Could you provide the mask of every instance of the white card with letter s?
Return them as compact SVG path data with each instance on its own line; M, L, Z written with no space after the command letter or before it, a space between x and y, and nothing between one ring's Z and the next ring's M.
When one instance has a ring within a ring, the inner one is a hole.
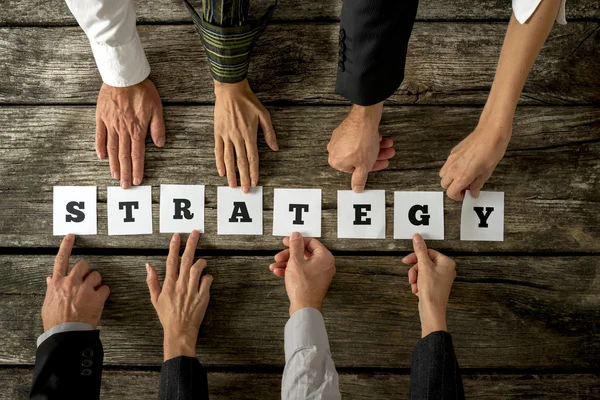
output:
M360 193L356 193L350 190L342 190L338 192L338 238L355 238L384 239L386 227L385 220L385 190L368 190Z
M241 187L232 188L228 187L217 187L217 215L218 235L228 234L233 235L263 235L263 194L262 187L252 187L249 193L243 193Z
M317 238L321 236L321 221L322 193L321 189L276 189L274 191L273 232L273 236L287 236L295 231L299 232L306 237L315 237Z
M394 193L394 239L411 239L415 233L420 233L424 239L439 240L444 240L444 192L406 192L398 191Z
M135 186L128 189L113 186L107 188L108 235L152 234L152 209L151 186Z
M481 191L478 199L476 199L471 195L470 191L466 191L462 206L461 223L461 240L486 241L503 241L504 223L504 192L499 192Z
M97 190L96 186L55 186L53 189L53 235L58 236L62 236L67 234L90 235L97 235Z
M162 233L189 233L195 229L202 234L204 231L204 217L205 189L205 185L190 185L162 184L160 187L160 214L159 231Z

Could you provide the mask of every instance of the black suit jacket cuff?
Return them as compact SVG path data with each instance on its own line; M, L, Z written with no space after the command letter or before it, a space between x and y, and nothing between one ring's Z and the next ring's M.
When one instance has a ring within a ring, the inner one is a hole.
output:
M159 394L159 400L208 400L208 388L207 375L205 370L196 357L191 357L181 356L167 360L163 364L161 370Z

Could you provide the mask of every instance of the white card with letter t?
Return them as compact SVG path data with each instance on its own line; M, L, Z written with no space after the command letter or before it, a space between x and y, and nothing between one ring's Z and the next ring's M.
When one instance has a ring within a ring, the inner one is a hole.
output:
M113 186L107 188L108 235L152 234L152 207L151 186L135 186L128 189Z

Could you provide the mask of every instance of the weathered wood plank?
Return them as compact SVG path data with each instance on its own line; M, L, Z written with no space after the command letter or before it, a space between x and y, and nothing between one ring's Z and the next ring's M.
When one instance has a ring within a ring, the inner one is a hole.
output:
M468 20L508 19L512 11L510 2L503 0L480 1L467 3L450 0L421 0L417 16L418 20L451 20L455 19ZM0 16L0 25L53 25L76 24L75 20L70 13L64 0L51 0L47 1L33 0L24 1L20 0L3 0L3 12ZM287 0L281 3L273 16L274 20L338 20L341 11L342 1L338 0L321 0L313 3L300 0ZM158 0L150 2L135 0L139 23L180 23L190 21L189 16L180 0ZM568 3L566 11L568 19L600 19L600 5L595 0L582 0ZM256 0L251 2L251 15L260 15L261 11L275 2L272 0ZM193 0L192 3L200 8L201 0Z
M387 240L337 239L336 190L349 188L349 176L328 167L326 146L330 133L345 115L345 107L313 107L271 108L274 123L279 134L280 152L272 152L261 144L261 184L265 186L264 204L265 210L264 236L216 236L216 186L226 184L215 172L212 144L212 107L166 107L165 112L168 136L166 149L158 150L149 143L146 158L146 184L153 185L154 215L154 235L113 237L106 236L106 186L116 184L109 178L107 161L98 161L93 150L94 112L93 107L3 107L0 113L0 247L55 247L61 238L52 237L52 186L57 185L99 185L99 235L79 238L78 246L88 247L166 248L170 235L158 233L159 184L164 183L207 184L206 205L206 233L200 241L203 248L236 249L277 249L281 239L272 236L272 191L274 187L323 187L323 241L334 250L407 250L411 242L404 240L393 240L393 190L440 190L438 172L450 151L477 123L479 109L468 107L403 107L386 109L381 132L396 141L397 154L388 170L370 175L369 188L387 189ZM446 198L446 241L434 243L442 249L477 251L565 251L600 252L600 142L600 109L592 107L521 107L517 114L513 138L506 156L485 189L506 191L505 242L459 242L460 204Z
M401 104L484 104L488 94L506 27L505 23L416 23L409 48L406 75L403 85L388 101ZM79 28L0 28L0 103L95 103L101 81L91 54L88 40ZM271 26L261 40L252 61L249 79L259 98L266 102L279 101L309 103L347 103L341 96L334 94L338 33L337 24L293 24ZM521 101L527 104L556 104L573 103L598 104L600 87L600 24L593 22L579 22L555 29L538 59L526 85ZM145 26L139 28L152 68L152 78L165 102L213 102L213 88L200 40L191 25Z
M597 368L600 357L600 332L596 326L600 316L600 260L597 256L575 257L480 257L457 257L458 274L450 301L448 326L453 335L458 358L463 368ZM334 359L338 367L368 367L409 368L412 349L420 335L416 298L411 293L406 277L408 267L401 265L399 257L337 257L337 272L326 299L324 312ZM208 271L215 277L208 313L203 327L199 346L202 362L209 366L283 366L283 329L286 322L288 305L283 282L268 271L269 257L210 257ZM162 330L151 306L145 280L145 263L150 262L158 268L160 276L164 271L165 256L136 257L132 256L87 256L91 265L100 271L111 292L101 323L106 365L159 365L162 359ZM51 271L54 256L0 256L0 360L2 364L32 364L36 339L41 332L40 309L45 291L45 278Z
M546 400L592 400L600 397L600 381L597 376L589 374L531 375L464 375L463 380L467 398L496 400L512 398L529 399L542 398ZM275 400L280 399L279 391L281 380L281 373L243 373L209 372L210 399L256 400L254 399ZM340 387L344 399L358 400L369 399L401 399L408 398L409 376L384 373L378 374L362 374L340 373ZM138 399L157 399L159 372L111 369L103 372L101 399L105 400ZM31 385L32 370L28 368L0 369L0 386L4 389L0 394L0 400L15 400L26 399Z

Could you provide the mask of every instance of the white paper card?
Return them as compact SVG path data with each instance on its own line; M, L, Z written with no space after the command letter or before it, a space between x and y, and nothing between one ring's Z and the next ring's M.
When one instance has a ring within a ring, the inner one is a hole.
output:
M262 235L263 231L263 202L262 187L255 187L251 188L249 193L243 193L241 188L218 187L217 200L217 215L218 235L230 234L235 235Z
M276 189L274 191L273 236L287 236L295 231L299 232L306 237L321 237L321 221L322 193L321 189Z
M205 189L205 185L180 185L162 184L160 187L160 216L159 231L163 233L188 233L195 229L202 233L204 232L204 217Z
M97 188L94 186L55 186L53 189L53 234L56 236L62 236L67 234L90 235L97 235Z
M398 191L394 193L394 239L411 239L415 233L420 233L424 239L440 240L444 240L444 205L443 192L402 192Z
M356 193L350 190L338 191L338 238L360 238L381 239L385 239L385 190L368 190L360 193Z
M148 234L152 234L152 209L151 186L135 186L125 190L119 187L107 187L108 235L119 235Z
M466 191L462 206L461 223L461 240L486 241L503 241L504 221L504 192L488 192L482 191L477 199L473 198L470 191Z

